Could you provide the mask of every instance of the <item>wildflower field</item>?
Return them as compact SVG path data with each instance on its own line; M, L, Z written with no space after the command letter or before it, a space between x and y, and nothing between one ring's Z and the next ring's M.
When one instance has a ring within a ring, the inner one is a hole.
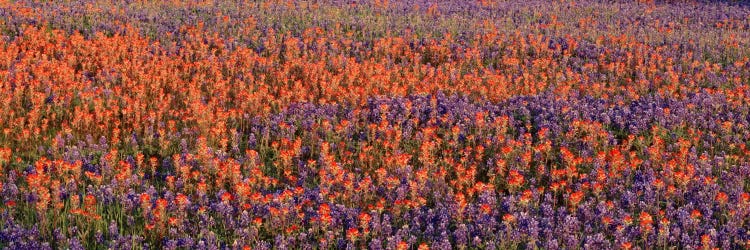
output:
M137 1L71 0L60 1L0 0L0 249L739 249L750 249L750 4L744 1L629 1L619 0L439 1L435 0L241 1Z

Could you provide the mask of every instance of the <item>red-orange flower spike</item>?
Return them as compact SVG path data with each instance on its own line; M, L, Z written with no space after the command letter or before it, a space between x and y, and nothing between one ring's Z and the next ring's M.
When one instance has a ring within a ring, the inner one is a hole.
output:
M87 194L84 199L84 205L86 209L86 210L90 211L95 209L96 203L96 199L93 195L89 194Z
M632 249L632 243L630 242L625 242L621 244L621 248L624 250L628 250Z
M576 206L583 200L584 194L582 191L579 191L575 192L570 195L570 199L571 205L575 207Z
M623 219L623 222L627 225L631 225L633 221L632 217L630 215L626 215Z
M233 198L232 194L228 192L224 192L221 196L221 201L226 203L231 201Z
M407 250L409 248L409 244L407 242L403 241L402 241L398 243L396 249L399 250Z
M352 241L354 241L358 238L360 233L358 229L353 227L351 228L349 228L346 233L348 238Z
M520 172L519 171L514 169L515 170L510 170L508 177L508 185L511 187L520 187L524 182L524 176L520 174Z
M711 239L710 235L705 234L701 236L701 244L703 245L704 249L708 249L711 243Z
M149 207L150 205L150 195L146 193L142 193L140 196L140 201L142 206L148 205Z
M181 193L178 193L175 198L175 201L178 206L179 207L184 209L187 205L189 201L187 196Z
M507 223L514 223L516 221L516 217L513 215L509 213L507 213L503 215L503 221Z
M157 198L156 205L157 209L163 210L166 209L168 202L167 200L163 198L159 198L158 200Z
M324 203L325 204L321 204L318 210L318 213L320 217L322 223L326 224L330 224L332 220L332 219L330 215L330 209L329 205Z
M369 224L372 218L369 214L363 212L357 217L359 217L360 225L363 228L368 228L369 226Z
M693 209L690 214L691 218L696 219L696 220L701 218L702 217L702 213L698 210L697 209Z
M728 195L725 193L720 191L720 193L719 191L715 197L715 200L721 204L726 204L728 200Z
M639 217L641 230L648 232L652 230L653 224L654 222L652 216L648 213L644 211L640 213Z
M483 204L480 206L480 210L485 214L489 214L491 211L492 210L490 205L486 204Z

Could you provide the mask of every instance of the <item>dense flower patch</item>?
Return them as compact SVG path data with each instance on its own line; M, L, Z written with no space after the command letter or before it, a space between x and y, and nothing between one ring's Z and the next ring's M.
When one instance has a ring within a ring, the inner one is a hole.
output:
M749 248L750 240L750 7L733 2L635 3L586 1L477 1L457 2L406 1L338 2L274 1L243 3L204 1L77 1L55 2L17 1L0 4L0 199L0 248L82 248L225 248L514 249Z

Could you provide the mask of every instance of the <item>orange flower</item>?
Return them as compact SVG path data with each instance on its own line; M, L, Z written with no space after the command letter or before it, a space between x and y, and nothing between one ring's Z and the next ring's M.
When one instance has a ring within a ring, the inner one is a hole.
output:
M717 201L721 204L726 204L726 203L728 200L728 195L726 193L722 192L718 192L716 196L715 197L716 201Z
M631 225L633 220L631 216L630 215L626 215L623 219L623 221L625 224L626 225Z
M178 193L175 198L175 201L179 207L184 209L186 205L187 205L189 201L187 196L181 193Z
M428 250L430 249L428 245L426 244L428 243L422 243L418 246L418 250Z
M656 180L655 178L653 182L652 180L652 185L658 189L662 189L664 187L664 183L660 178L656 178Z
M353 227L347 230L347 236L351 241L355 241L358 238L360 233L358 229Z
M70 210L70 213L75 215L79 215L84 214L84 211L81 209L74 209Z
M289 234L290 234L298 230L299 228L300 227L296 225L292 225L288 227L285 230L286 233Z
M527 204L531 201L533 194L533 193L530 189L526 189L528 190L523 191L522 195L520 199L520 202L523 204Z
M508 177L508 185L512 187L520 187L524 182L524 176L519 173L520 172L514 169L515 170L510 170Z
M710 235L705 234L701 236L701 242L705 249L709 247L711 243L711 239Z
M660 220L660 224L667 226L671 223L670 222L666 217L664 217Z
M633 249L632 248L632 243L628 242L625 242L621 244L621 248L625 250Z
M509 213L507 213L503 215L503 221L506 223L514 223L516 220L515 216Z
M577 204L581 202L584 196L584 194L582 191L578 191L576 192L575 192L570 195L570 199L571 205L575 207Z
M96 205L96 199L93 195L89 194L87 194L84 199L84 205L87 210L94 210Z
M168 223L173 226L176 226L177 225L179 221L178 218L174 217L170 217L168 220Z
M332 221L332 219L330 215L330 208L328 204L324 203L325 204L321 204L318 210L318 213L320 217L320 219L322 223L327 225L331 223Z
M400 241L397 245L397 250L407 250L409 247L408 243L404 241Z
M230 202L233 198L232 194L228 192L224 192L221 196L220 198L222 202L226 203Z
M654 221L653 220L652 216L648 213L644 211L642 212L641 212L639 216L641 229L645 231L646 232L650 232L652 229Z
M148 194L144 192L140 196L140 201L142 206L150 205L150 198L149 194Z
M174 176L170 175L165 178L167 183L170 188L174 188L175 178Z
M698 210L697 209L693 209L690 214L691 218L692 218L696 220L700 219L702 217L702 213Z
M166 207L168 203L166 199L162 198L158 198L160 199L157 199L156 204L157 209L164 210Z
M360 226L363 228L365 228L369 227L369 223L370 223L372 216L368 214L363 212L359 215Z
M482 204L480 207L480 210L485 214L489 214L491 212L491 208L490 205L486 204Z

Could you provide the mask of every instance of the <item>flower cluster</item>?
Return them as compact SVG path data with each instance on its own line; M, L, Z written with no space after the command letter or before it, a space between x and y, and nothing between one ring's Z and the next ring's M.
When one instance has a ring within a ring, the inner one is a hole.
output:
M0 248L19 249L83 248L250 249L292 248L381 249L513 249L750 248L750 8L746 5L694 1L689 4L581 1L470 1L466 3L421 1L268 1L248 3L215 1L97 1L17 1L0 3Z

